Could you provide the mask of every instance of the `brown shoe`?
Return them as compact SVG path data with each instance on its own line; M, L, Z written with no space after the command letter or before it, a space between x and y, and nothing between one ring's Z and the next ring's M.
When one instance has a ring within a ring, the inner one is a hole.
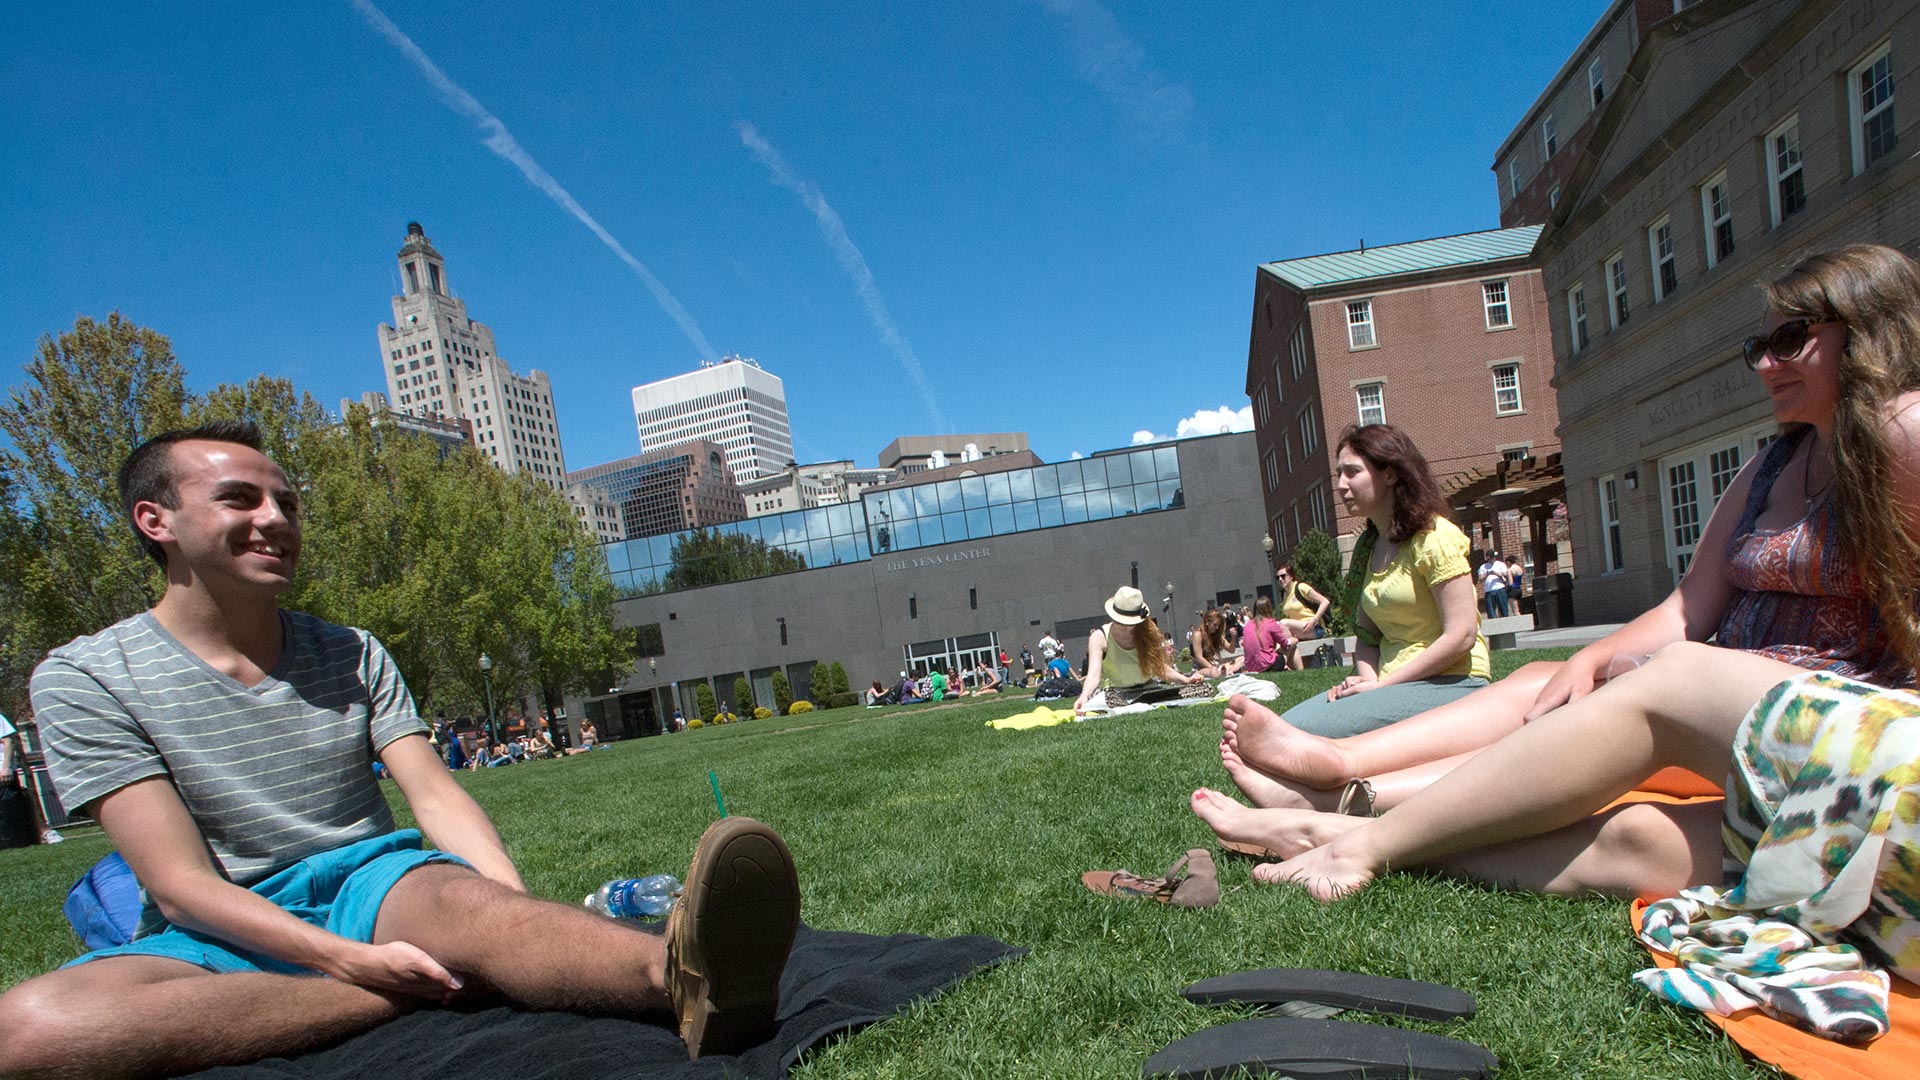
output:
M701 837L687 875L684 895L669 916L666 932L668 990L691 1059L717 1053L735 1053L764 1039L773 1032L781 977L799 926L800 892L793 862L784 841L770 827L747 817L727 817L710 826Z

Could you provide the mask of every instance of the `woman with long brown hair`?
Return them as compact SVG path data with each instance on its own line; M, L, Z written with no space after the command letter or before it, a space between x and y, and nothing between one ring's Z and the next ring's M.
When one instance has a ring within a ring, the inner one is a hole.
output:
M1217 608L1210 608L1204 615L1200 626L1191 633L1190 641L1195 674L1211 678L1225 677L1238 673L1244 665L1244 654L1236 655L1237 650L1229 643L1226 633L1226 619Z
M1122 586L1104 603L1109 622L1089 633L1088 658L1082 690L1074 706L1076 712L1082 711L1104 688L1133 686L1156 680L1188 685L1204 681L1202 676L1181 673L1168 657L1166 638L1154 620L1142 593L1137 588Z
M1405 432L1384 424L1349 427L1338 441L1334 490L1349 512L1368 520L1352 554L1346 583L1349 609L1357 612L1354 672L1324 696L1312 697L1285 713L1285 721L1295 729L1321 736L1351 735L1378 728L1461 698L1488 684L1488 648L1479 631L1467 536L1444 515L1448 509L1426 460Z

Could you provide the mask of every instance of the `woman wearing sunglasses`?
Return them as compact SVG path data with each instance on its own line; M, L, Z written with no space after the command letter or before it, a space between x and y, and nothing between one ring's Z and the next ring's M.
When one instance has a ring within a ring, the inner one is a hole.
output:
M1560 664L1535 663L1463 700L1362 735L1330 741L1294 730L1256 703L1235 698L1228 707L1222 757L1233 780L1260 806L1296 810L1250 810L1218 792L1196 791L1193 806L1223 837L1287 851L1322 842L1359 822L1297 809L1332 809L1346 789L1369 779L1375 810L1405 803L1407 812L1379 819L1427 823L1429 833L1367 849L1402 866L1528 835L1532 841L1445 862L1467 874L1553 891L1663 892L1719 876L1719 805L1642 808L1605 818L1586 815L1670 765L1716 782L1726 778L1735 728L1763 693L1790 676L1814 670L1883 687L1910 688L1920 647L1916 594L1920 579L1920 274L1920 265L1893 248L1859 244L1814 256L1768 286L1766 323L1742 350L1769 395L1782 435L1740 473L1712 513L1683 581L1663 603ZM1458 811L1462 793L1481 805L1454 820L1433 816ZM1288 863L1268 878L1298 876Z

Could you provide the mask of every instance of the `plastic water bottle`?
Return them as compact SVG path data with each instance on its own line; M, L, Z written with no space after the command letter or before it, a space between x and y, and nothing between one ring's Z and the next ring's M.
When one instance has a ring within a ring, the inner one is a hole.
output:
M681 894L683 885L671 874L657 874L642 878L616 879L603 884L597 891L584 899L584 906L607 917L632 919L657 918L667 915Z

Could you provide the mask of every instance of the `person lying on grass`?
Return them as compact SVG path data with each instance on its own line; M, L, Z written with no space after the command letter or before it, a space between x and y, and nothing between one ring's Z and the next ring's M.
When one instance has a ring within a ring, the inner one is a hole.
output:
M1768 287L1767 338L1747 348L1747 357L1770 396L1783 433L1739 473L1712 512L1683 579L1659 605L1562 662L1535 662L1462 699L1374 731L1328 740L1299 730L1258 702L1230 700L1223 724L1222 757L1235 784L1258 806L1332 809L1350 778L1367 777L1380 809L1394 806L1479 751L1559 706L1590 693L1616 663L1622 668L1672 642L1713 639L1717 645L1887 686L1902 686L1912 679L1911 664L1893 648L1886 598L1908 580L1905 568L1881 566L1908 543L1899 526L1920 499L1887 474L1920 374L1918 296L1909 293L1913 262L1893 248L1862 245L1815 256Z
M97 820L144 886L145 906L134 941L90 953L0 994L0 1075L105 1077L169 1074L301 1053L485 987L526 1008L637 1016L676 1013L691 1056L740 1050L772 1029L781 974L798 925L799 889L785 845L771 829L745 818L725 818L704 836L664 941L577 907L531 898L491 822L436 756L394 660L370 634L277 607L302 553L298 497L284 472L264 455L253 424L224 422L154 437L132 452L119 473L123 502L140 545L166 569L166 590L154 608L52 651L30 681L51 777L64 804ZM370 765L384 764L435 850L422 850L420 831L399 831ZM543 934L471 934L472 926L542 926ZM734 886L717 894L707 886L722 871Z
M1137 686L1154 679L1186 685L1204 682L1202 675L1181 673L1168 659L1164 634L1153 619L1143 594L1136 588L1123 586L1103 605L1111 621L1090 632L1086 673L1074 710L1081 713L1106 686L1119 687Z

